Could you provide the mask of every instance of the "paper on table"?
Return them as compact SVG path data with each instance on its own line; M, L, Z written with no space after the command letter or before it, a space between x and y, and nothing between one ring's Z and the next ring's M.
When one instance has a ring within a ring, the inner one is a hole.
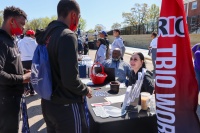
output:
M119 103L124 101L125 94L122 94L124 95L110 97L105 97L104 99L109 102L114 103Z
M105 87L106 89L109 88L110 88L110 84L107 84Z
M119 89L120 88L126 88L126 87L124 83L120 83ZM108 84L107 83L106 88L110 88L110 84Z
M110 105L110 102L104 102L100 103L92 103L91 106L101 106Z
M127 88L125 84L126 83L120 83L120 87L118 88Z
M94 85L92 81L90 79L86 78L85 79L83 78L81 79L82 83L83 83L87 85Z

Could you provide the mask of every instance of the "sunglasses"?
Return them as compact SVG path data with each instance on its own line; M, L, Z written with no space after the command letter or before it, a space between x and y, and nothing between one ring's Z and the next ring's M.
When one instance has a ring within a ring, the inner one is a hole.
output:
M136 62L137 61L139 60L136 58L132 58L131 56L130 61L132 61L132 60Z

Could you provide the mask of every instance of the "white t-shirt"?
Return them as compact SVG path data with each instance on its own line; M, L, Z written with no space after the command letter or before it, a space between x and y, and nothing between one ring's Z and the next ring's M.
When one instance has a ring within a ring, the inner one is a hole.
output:
M37 44L36 40L30 37L25 37L19 41L18 44L19 51L21 55L21 60L23 61L27 61L32 60L34 52L37 46Z
M151 41L150 46L153 48L157 48L157 44L158 38L157 37L155 38Z

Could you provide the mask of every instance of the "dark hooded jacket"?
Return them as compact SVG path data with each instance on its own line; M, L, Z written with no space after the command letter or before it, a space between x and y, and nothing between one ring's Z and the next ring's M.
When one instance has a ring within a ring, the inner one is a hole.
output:
M5 31L1 29L0 30L0 96L21 96L23 92L23 67L21 61L20 54L18 50L17 46L13 38Z
M88 90L87 86L80 81L78 74L78 69L77 50L78 46L77 42L77 38L75 34L70 30L69 29L67 25L59 21L52 21L45 30L41 31L37 31L36 35L36 39L39 45L40 44L46 44L47 46L48 53L49 57L51 70L52 74L52 79L53 93L51 99L52 102L60 104L67 104L71 103L82 102L83 95L87 95L88 91Z

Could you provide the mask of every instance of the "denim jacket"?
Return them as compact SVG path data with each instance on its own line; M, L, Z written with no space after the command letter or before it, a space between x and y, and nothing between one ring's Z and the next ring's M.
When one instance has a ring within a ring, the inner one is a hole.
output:
M109 68L115 68L115 76L119 82L124 83L126 82L126 77L129 77L130 71L131 70L130 65L122 60L116 61L112 61L114 60L110 59L103 63L103 66Z

